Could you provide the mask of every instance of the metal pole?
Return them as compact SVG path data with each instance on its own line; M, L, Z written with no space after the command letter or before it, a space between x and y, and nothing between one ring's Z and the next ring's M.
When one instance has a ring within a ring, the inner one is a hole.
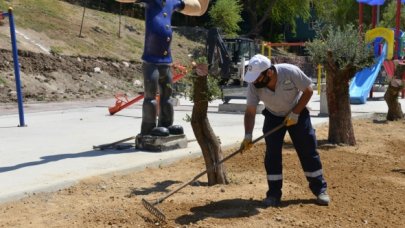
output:
M321 92L321 82L322 78L321 77L322 71L322 67L319 63L317 67L318 71L317 76L318 76L317 79L317 90L319 96Z
M82 32L82 31L84 19L86 7L86 1L84 7L83 11L81 24L80 28L79 37L82 37L82 34L81 36Z
M22 95L21 85L20 76L20 72L18 58L18 52L16 38L15 28L14 19L12 11L12 10L11 6L8 11L11 38L14 67L15 76L18 105L19 115L19 120L20 124L19 127L23 127L26 126L24 120L23 100Z
M121 30L121 19L122 7L122 3L119 3L120 7L119 8L119 26L118 37L121 38L121 34L120 36Z
M363 3L359 3L359 33L362 34L363 18Z
M400 44L401 40L400 35L400 25L401 7L401 0L397 0L397 4L396 21L395 38L395 59L399 59L400 50L399 50L402 45ZM402 89L401 96L402 99L405 98L405 89ZM403 78L404 80L404 75Z
M395 37L395 50L394 59L398 59L399 57L399 52L400 32L400 25L401 7L401 0L397 0L397 4L396 19Z
M376 6L372 6L372 28L375 28L377 23L377 8Z

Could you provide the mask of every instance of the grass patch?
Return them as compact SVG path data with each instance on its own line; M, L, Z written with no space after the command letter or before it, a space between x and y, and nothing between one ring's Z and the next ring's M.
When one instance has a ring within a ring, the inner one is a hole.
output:
M8 7L9 8L10 5L11 4L3 0L0 0L0 10L4 11L2 12L7 11Z
M63 48L58 46L51 46L50 48L50 52L53 54L59 55L63 53Z
M85 15L81 32L82 38L78 38L80 31L83 11L83 7L70 4L64 1L48 0L13 0L11 3L14 9L15 19L17 30L31 30L44 35L50 39L47 44L51 49L51 51L58 54L109 57L114 57L123 60L139 60L143 52L145 27L143 20L132 18L125 16L121 16L121 29L119 26L119 15L108 13L86 8ZM188 40L188 38L175 32L173 36L172 50L177 50L172 53L175 60L187 59L188 49L199 44ZM4 0L0 0L0 6L7 8L8 3ZM120 28L121 38L117 37Z
M66 8L62 6L61 1L47 0L21 0L13 3L14 13L17 26L25 28L30 28L36 31L41 32L61 28L66 25L65 16L68 12L66 12Z
M6 82L1 76L0 79L0 84L1 84L5 85L6 83ZM2 76L4 76L3 74Z

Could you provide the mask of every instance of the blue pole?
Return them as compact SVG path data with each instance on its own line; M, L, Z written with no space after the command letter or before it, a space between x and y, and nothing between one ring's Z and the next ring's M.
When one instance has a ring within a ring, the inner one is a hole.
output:
M9 20L10 28L11 39L13 56L16 85L17 97L18 101L19 119L20 123L19 127L23 127L26 126L24 120L23 100L21 86L20 75L20 71L18 59L18 52L16 38L15 28L14 19L12 11L12 10L11 6L8 11Z

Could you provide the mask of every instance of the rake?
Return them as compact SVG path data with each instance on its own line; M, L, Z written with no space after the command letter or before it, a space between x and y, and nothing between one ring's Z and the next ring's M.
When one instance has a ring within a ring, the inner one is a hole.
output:
M136 138L135 136L131 136L133 137L129 137L121 140L106 144L98 145L97 146L93 146L93 149L103 150L114 147L115 146L124 142L126 142L132 140Z
M146 201L148 200L142 199L142 203L145 208L152 214L162 222L166 222L166 217L163 212L156 207L157 204L161 203L169 197L182 189L195 181L208 172L214 169L232 157L239 153L243 151L243 149L238 149L238 150L230 154L223 159L214 165L208 168L194 177L194 178L175 189L168 193L164 196L155 200L151 202ZM253 144L254 144L264 138L275 132L283 127L284 127L285 123L284 122L267 132L263 135L255 139L252 143Z

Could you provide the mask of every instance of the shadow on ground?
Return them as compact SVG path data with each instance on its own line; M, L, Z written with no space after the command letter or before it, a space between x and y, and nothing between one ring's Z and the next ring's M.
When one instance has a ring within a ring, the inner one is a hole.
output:
M151 193L158 192L168 192L171 190L167 189L167 188L174 184L182 183L180 181L166 180L167 181L159 182L155 183L153 187L137 189L132 189L130 194L131 196L140 195L147 195Z
M235 199L228 199L215 202L212 202L206 205L191 208L190 211L194 214L184 215L179 217L175 220L177 224L186 225L191 223L195 223L210 217L213 218L217 218L226 219L233 218L250 217L259 214L259 208L264 209L265 208L261 201L257 200ZM294 200L287 200L282 202L280 207L287 207L291 205L308 204L314 204L317 202L313 199L298 199Z
M0 173L8 172L11 171L27 167L40 165L52 162L60 161L60 160L77 158L90 157L96 157L108 155L113 154L121 154L137 152L132 149L115 150L113 149L107 149L105 150L94 150L77 153L65 154L59 154L47 156L40 157L41 160L28 162L23 163L14 165L12 166L0 167Z

